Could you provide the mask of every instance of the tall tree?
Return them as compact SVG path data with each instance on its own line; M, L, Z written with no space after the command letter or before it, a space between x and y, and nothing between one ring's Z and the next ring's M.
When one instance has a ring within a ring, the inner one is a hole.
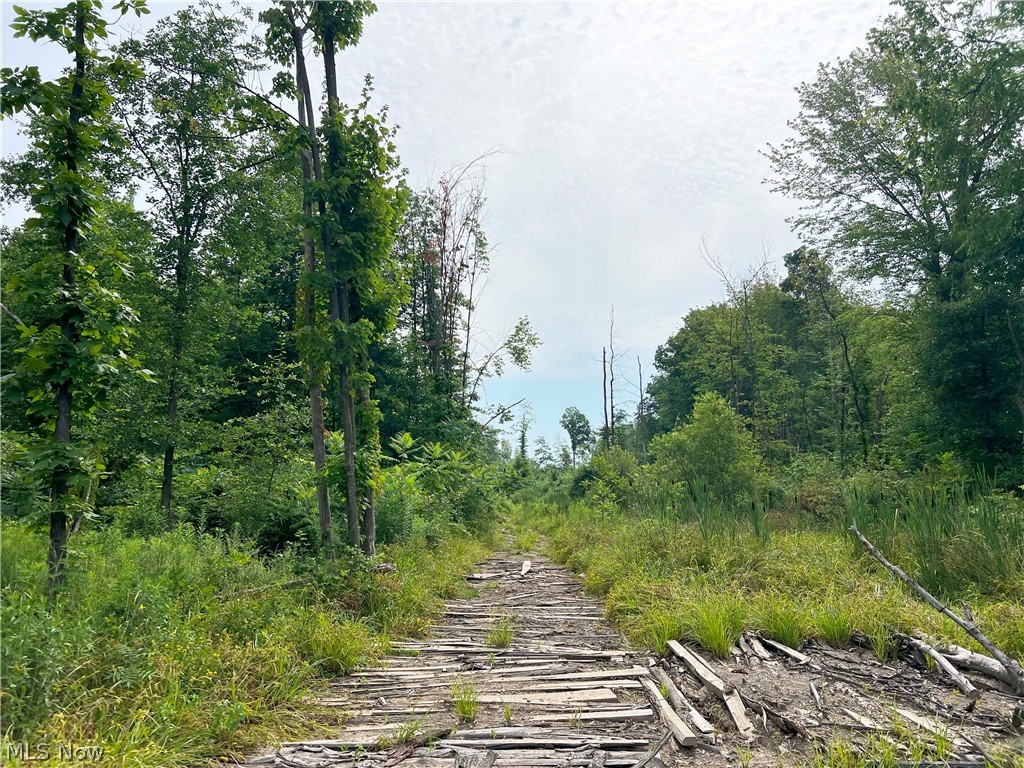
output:
M869 34L866 47L837 62L820 66L817 79L798 88L801 112L790 124L796 135L768 153L776 174L775 189L811 202L794 222L805 238L845 264L857 277L885 279L897 294L914 293L915 321L921 383L931 395L938 429L968 458L994 467L1014 456L1018 472L1021 468L1020 433L1024 420L1014 403L1020 367L1011 339L1024 318L1024 261L1019 258L1024 228L1024 197L1019 193L1024 161L1024 8L1017 3L905 1L897 12Z
M97 218L97 201L102 189L95 176L94 161L101 149L117 139L108 117L110 98L105 79L136 77L138 68L123 59L103 57L96 45L107 36L107 24L98 0L79 0L57 9L41 11L15 8L14 35L54 42L72 57L72 67L57 80L44 82L36 66L1 71L3 114L23 112L32 116L33 149L47 166L32 192L32 205L37 215L26 223L46 246L31 271L16 286L47 305L49 311L32 327L19 323L25 348L19 372L37 381L30 393L30 410L41 418L38 447L32 452L39 472L48 476L50 545L48 560L51 586L59 586L63 579L69 513L75 509L74 488L87 480L88 451L73 442L73 414L91 412L102 403L120 366L127 357L125 350L132 313L112 290L101 283L100 263L117 268L117 253L94 253L89 250L89 237ZM114 6L121 14L146 12L142 0L126 0Z
M330 357L317 322L316 289L318 278L314 240L316 225L313 215L314 177L313 165L314 153L319 151L313 120L314 112L305 55L307 37L310 33L309 18L310 4L282 1L276 6L261 13L260 18L267 26L268 49L280 64L294 66L294 75L283 74L276 79L277 90L295 96L302 144L300 151L301 178L303 183L302 214L303 276L298 285L297 298L300 318L299 341L300 353L306 364L311 416L311 429L319 522L322 548L329 558L334 558L333 526L327 477L326 449L323 398L323 380Z
M245 24L201 7L184 9L162 20L144 39L123 44L123 52L145 63L145 75L120 91L114 105L129 138L141 175L150 182L150 218L160 241L158 264L161 275L155 321L164 329L166 355L159 368L165 391L165 430L161 498L168 525L174 525L173 496L175 454L180 438L181 408L205 353L211 351L218 328L213 319L220 305L213 290L218 278L213 252L222 236L220 220L230 213L256 167L273 159L275 150L267 136L269 126L279 115L245 87L253 65L260 53L244 41Z

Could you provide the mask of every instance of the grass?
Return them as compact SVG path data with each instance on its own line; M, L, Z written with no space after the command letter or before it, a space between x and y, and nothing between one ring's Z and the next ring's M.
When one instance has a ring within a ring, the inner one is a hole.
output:
M498 648L507 648L511 645L514 634L514 618L511 616L506 616L492 624L485 640L487 646Z
M460 679L452 685L451 694L455 712L460 721L467 723L475 721L479 708L478 696L474 685L470 682Z
M505 725L509 727L513 726L513 706L509 703L505 703L503 706L503 713Z
M275 741L323 732L337 724L337 715L303 705L324 680L371 662L387 648L389 638L426 632L446 598L467 593L462 574L488 554L487 544L454 531L432 546L419 539L388 547L381 555L398 566L394 573L376 574L356 560L340 562L337 569L289 554L265 560L247 546L182 529L150 538L130 538L112 531L76 535L66 591L52 604L45 596L46 536L24 524L3 523L0 571L3 642L0 654L0 700L5 741L89 744L103 748L103 758L94 765L172 766L195 765Z
M517 508L513 524L521 528L532 526L543 537L552 556L580 574L586 591L604 597L608 616L619 624L631 641L663 652L668 639L688 639L720 657L726 657L742 630L756 630L793 648L811 637L842 645L857 630L872 639L876 653L883 657L894 652L888 630L919 630L966 645L970 644L957 627L915 597L868 556L842 529L801 529L775 519L770 536L758 535L749 524L716 531L692 522L644 517L603 507L597 512L578 502L559 510L540 503ZM963 591L944 595L955 605L966 599L987 635L1018 659L1024 657L1024 567L1007 571L1004 591L983 591L958 579ZM891 543L894 560L905 562L911 549L899 535Z

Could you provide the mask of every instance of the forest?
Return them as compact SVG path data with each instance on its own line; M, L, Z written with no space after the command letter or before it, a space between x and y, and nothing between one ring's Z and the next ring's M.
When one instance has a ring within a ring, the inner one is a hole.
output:
M523 402L488 402L485 387L511 370L528 371L542 339L524 314L506 335L482 334L480 313L498 249L487 234L487 157L451 167L426 186L413 185L399 155L402 137L367 77L339 85L338 55L358 44L375 6L369 1L277 0L263 9L193 4L166 14L137 36L116 33L151 12L144 0L76 0L60 7L14 7L13 33L62 58L59 73L4 61L0 113L19 124L29 147L0 163L2 202L29 215L2 229L2 552L0 556L0 730L8 763L31 765L33 743L99 745L90 765L186 766L240 760L256 748L339 729L345 714L309 703L315 692L439 627L447 601L477 594L464 578L496 551L539 552L571 569L632 646L664 655L677 639L724 660L753 632L791 648L860 646L882 661L899 659L901 638L920 633L982 653L992 650L923 600L860 545L861 535L1005 654L1008 690L1024 718L1024 254L1024 4L899 0L859 46L799 86L787 140L763 146L772 193L802 202L790 224L801 247L737 272L704 242L703 262L722 282L719 300L679 311L678 329L656 349L650 379L632 399L621 392L633 364L611 333L601 355L604 413L588 417L568 391L557 444L533 439ZM838 736L775 764L903 765L884 740L845 751ZM990 765L1024 765L1018 739L980 752ZM752 753L739 746L731 764L749 766Z

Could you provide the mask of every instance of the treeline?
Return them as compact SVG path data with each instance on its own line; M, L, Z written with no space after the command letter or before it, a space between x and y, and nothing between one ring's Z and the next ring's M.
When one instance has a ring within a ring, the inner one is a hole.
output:
M572 454L590 445L619 445L643 463L651 457L652 440L686 426L703 394L718 394L742 422L760 459L779 476L782 469L827 464L844 477L865 469L903 474L933 469L968 477L979 471L1006 489L1024 484L1024 85L1024 10L1017 4L907 2L869 34L865 45L844 59L820 65L816 79L798 87L801 111L790 123L793 137L765 152L773 167L773 188L804 203L792 224L805 243L776 266L767 260L746 274L732 275L705 249L706 261L724 278L725 300L688 312L680 329L657 350L654 375L633 414L613 407L596 435L572 408L563 420Z
M21 117L31 148L3 162L3 196L33 209L26 223L3 231L4 516L49 524L51 579L59 584L70 533L97 523L147 535L188 523L208 532L238 532L270 553L294 545L321 549L332 558L344 544L373 554L378 539L390 540L418 514L464 520L486 506L503 483L493 423L508 417L500 406L485 414L478 406L482 382L509 364L526 367L538 340L525 318L492 349L478 344L477 307L492 253L481 223L487 196L478 162L454 169L423 190L412 190L405 181L386 107L374 107L369 76L356 103L341 102L336 54L358 42L372 3L281 2L255 16L198 4L166 16L140 37L108 45L110 12L91 0L80 0L53 10L16 9L14 33L65 51L67 67L59 78L46 82L34 65L3 70L3 114ZM443 500L421 505L403 478L428 476ZM308 75L315 54L327 73L322 90ZM147 13L143 1L115 5L114 15Z

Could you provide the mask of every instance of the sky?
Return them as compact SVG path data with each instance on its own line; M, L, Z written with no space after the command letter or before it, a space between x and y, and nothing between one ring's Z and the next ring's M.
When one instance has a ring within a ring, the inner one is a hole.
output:
M770 192L764 181L771 171L760 151L788 136L787 121L799 111L795 87L814 78L819 63L847 55L889 10L884 2L818 2L530 3L378 2L378 12L367 20L361 44L338 57L343 93L354 99L367 72L374 76L376 104L388 104L391 120L400 126L397 144L412 187L428 185L448 169L487 153L488 207L485 226L494 249L489 283L479 306L480 352L511 330L520 316L527 316L541 340L530 371L510 370L487 386L488 403L529 402L532 438L562 438L558 421L567 406L579 407L596 427L602 418L601 349L609 340L609 317L614 306L616 353L623 353L617 402L631 409L637 400L637 357L646 383L652 374L654 352L679 326L687 311L723 298L721 279L700 255L702 238L727 267L741 273L768 253L776 261L799 244L786 222L800 204ZM3 1L2 66L40 65L52 75L60 63L48 59L57 52L11 37L12 3ZM114 31L114 37L143 29L184 4L151 1L152 15ZM20 151L25 145L9 120L2 127L3 153ZM20 215L10 210L8 224Z

